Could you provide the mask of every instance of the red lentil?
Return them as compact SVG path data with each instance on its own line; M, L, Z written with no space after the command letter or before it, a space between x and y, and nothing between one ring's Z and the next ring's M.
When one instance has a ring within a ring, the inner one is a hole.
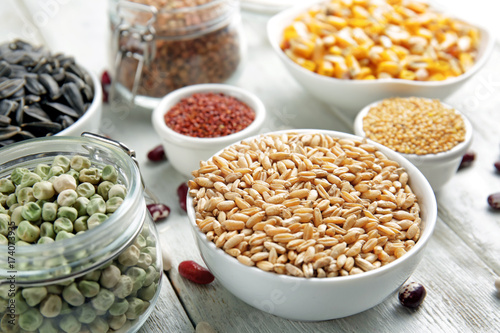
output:
M221 93L196 93L189 97L183 99L175 105L166 113L164 117L166 125L178 133L189 136L206 138L213 137L219 137L238 132L249 126L255 118L255 112L249 106L233 97L225 95Z

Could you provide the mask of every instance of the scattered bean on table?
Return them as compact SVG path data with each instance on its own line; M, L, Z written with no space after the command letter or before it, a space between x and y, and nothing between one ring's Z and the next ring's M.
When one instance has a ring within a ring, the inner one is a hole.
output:
M152 204L148 204L147 207L152 217L154 222L157 222L165 219L169 216L170 212L170 208L164 204L158 203L154 203Z
M255 120L255 111L245 104L234 97L218 93L196 93L191 96L182 99L167 112L164 117L166 125L178 133L192 137L207 138L224 136L238 132L249 126Z
M159 144L161 145L158 145L149 151L147 155L148 159L149 160L153 162L158 162L166 160L166 156L163 145Z
M473 151L467 151L462 157L462 159L460 163L459 168L460 169L466 168L471 166L475 160L476 156L475 152Z
M181 276L193 282L200 284L208 284L212 282L215 278L211 272L207 269L196 262L191 260L185 260L187 261L182 261L179 265L178 269Z
M427 294L425 287L421 284L417 282L412 282L406 284L400 288L398 295L398 299L403 306L410 308L416 308L420 306L423 302Z
M296 17L294 21L284 29L281 47L286 55L299 65L321 75L342 79L368 80L392 78L423 81L437 81L458 76L466 72L473 66L477 56L481 37L479 29L469 24L433 10L427 3L415 1L360 0L356 1L330 0L313 6Z
M189 189L187 183L182 183L178 186L177 191L177 193L179 204L182 210L186 211L187 209L186 202L187 196Z
M445 106L440 101L416 97L407 98L388 98L371 107L363 119L363 130L366 137L401 153L423 155L440 153L451 149L465 140L466 132L465 123L461 115L454 110Z

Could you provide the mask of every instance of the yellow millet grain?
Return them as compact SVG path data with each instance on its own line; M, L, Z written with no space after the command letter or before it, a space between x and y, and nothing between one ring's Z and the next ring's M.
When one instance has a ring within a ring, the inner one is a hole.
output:
M463 118L452 109L445 107L440 101L414 97L408 98L389 98L372 107L363 119L363 127L366 137L401 153L422 155L429 154L434 154L450 150L465 139L466 130Z

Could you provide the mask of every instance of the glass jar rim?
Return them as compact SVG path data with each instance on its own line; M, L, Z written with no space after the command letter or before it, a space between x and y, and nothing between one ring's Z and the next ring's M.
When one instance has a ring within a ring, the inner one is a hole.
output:
M94 246L96 251L90 256L68 262L69 267L82 268L60 276L62 278L74 277L75 274L84 274L87 270L108 260L118 253L130 243L140 231L143 224L146 211L140 172L137 165L125 151L108 143L91 138L77 137L59 137L53 136L22 141L0 149L3 159L9 159L0 163L0 175L6 168L11 169L18 167L35 166L41 158L35 156L44 156L51 157L59 154L78 155L77 146L96 156L103 154L113 157L123 176L127 178L127 193L122 204L106 221L92 229L74 237L46 244L34 244L27 246L15 246L14 257L16 264L42 259L47 260L58 258L62 255L69 257ZM16 270L16 283L41 279L46 280L51 271L57 272L58 266L45 269L25 270ZM0 277L12 270L4 269L8 259L4 255L0 255ZM6 245L0 245L0 253L7 255L10 243ZM34 159L13 164L24 159L23 155ZM61 147L66 147L66 151L56 151ZM93 164L98 162L91 159Z

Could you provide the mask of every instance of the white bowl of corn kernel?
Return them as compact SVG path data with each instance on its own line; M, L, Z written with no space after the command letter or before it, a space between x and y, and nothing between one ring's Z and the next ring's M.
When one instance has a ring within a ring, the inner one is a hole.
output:
M220 284L241 300L256 308L274 315L294 320L317 321L346 317L369 309L382 302L407 280L425 254L424 250L433 232L437 216L435 196L428 182L419 170L400 155L378 143L367 143L360 137L345 133L323 130L304 129L279 131L247 138L220 151L202 163L189 182L187 211L195 239L205 263Z
M493 51L494 38L486 29L453 18L416 1L400 4L397 10L389 4L377 5L385 1L368 1L362 6L357 1L348 2L337 0L322 1L318 3L298 5L277 14L270 19L267 26L268 37L273 48L291 75L310 93L352 120L359 110L366 105L375 101L394 96L418 96L443 99L457 90L483 66Z
M370 104L361 110L354 121L354 133L384 145L401 154L418 168L428 180L435 192L441 189L453 176L459 167L462 157L470 147L472 141L473 131L471 123L461 112L438 100L413 97L405 98L390 98Z

